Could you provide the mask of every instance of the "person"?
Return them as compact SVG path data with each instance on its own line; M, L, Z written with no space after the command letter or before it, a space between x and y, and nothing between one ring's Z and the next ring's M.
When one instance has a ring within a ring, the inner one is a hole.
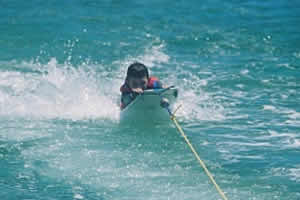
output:
M144 92L144 90L149 89L156 89L163 88L163 87L162 83L158 80L158 78L153 76L149 76L149 73L147 68L144 64L137 62L135 62L129 66L127 70L127 74L125 79L125 83L122 85L120 89L121 93L121 110L123 109L131 103L136 97Z

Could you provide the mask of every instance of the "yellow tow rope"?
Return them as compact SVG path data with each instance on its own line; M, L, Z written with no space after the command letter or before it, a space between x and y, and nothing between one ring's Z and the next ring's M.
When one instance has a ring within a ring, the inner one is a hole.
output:
M217 190L220 195L223 199L224 200L228 200L221 188L218 185L214 179L212 175L207 168L205 164L200 158L200 157L188 139L186 135L181 127L178 123L175 116L176 111L178 110L180 106L173 112L175 113L171 113L171 112L168 107L167 109L170 115L170 118L174 123L177 129L181 134L192 151L202 167L209 178Z

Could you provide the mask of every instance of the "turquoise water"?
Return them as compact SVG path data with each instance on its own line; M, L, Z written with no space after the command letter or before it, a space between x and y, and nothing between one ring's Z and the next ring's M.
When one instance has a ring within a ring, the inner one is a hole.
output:
M143 199L204 199L211 200L220 198L187 146L172 124L127 126L120 124L118 103L120 97L119 88L123 81L127 66L134 61L144 62L153 74L169 85L177 85L180 93L177 105L183 105L177 114L180 123L191 141L229 199L271 200L276 199L300 199L300 26L300 2L295 0L251 1L222 0L191 1L149 1L139 0L120 1L116 0L88 1L0 1L0 197L7 200L32 199L118 199L122 200Z

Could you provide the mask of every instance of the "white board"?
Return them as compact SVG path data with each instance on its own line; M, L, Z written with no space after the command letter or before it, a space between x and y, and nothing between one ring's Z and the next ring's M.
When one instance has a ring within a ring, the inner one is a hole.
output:
M151 123L156 122L160 122L164 121L169 120L169 115L166 109L161 107L160 104L162 98L166 98L169 102L171 107L174 102L175 102L178 95L178 91L175 87L171 87L166 88L162 89L155 89L145 90L144 93L136 97L136 99L128 105L125 109L121 111L120 120L127 123L132 122L136 123L139 122Z

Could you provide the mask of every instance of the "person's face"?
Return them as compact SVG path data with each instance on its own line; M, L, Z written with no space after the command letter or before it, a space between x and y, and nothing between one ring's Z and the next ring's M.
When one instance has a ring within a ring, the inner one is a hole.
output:
M130 77L128 80L128 84L130 88L135 89L139 88L145 90L147 88L148 80L146 76L145 77L139 78L134 77Z

